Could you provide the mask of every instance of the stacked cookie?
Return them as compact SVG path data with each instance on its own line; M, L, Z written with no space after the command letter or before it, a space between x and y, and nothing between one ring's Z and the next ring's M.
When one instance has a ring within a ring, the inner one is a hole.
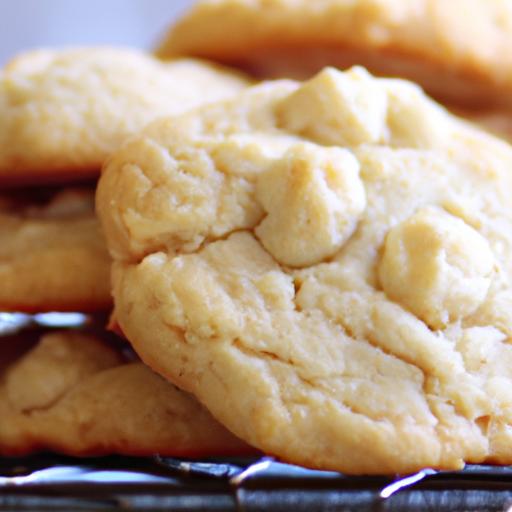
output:
M123 140L159 116L179 113L205 102L235 94L247 85L245 78L199 61L183 59L164 63L133 49L86 48L60 51L43 50L23 54L8 64L0 76L0 186L0 244L1 264L0 310L34 313L76 311L93 314L110 312L112 304L110 285L110 260L95 212L94 189L103 163ZM218 424L198 402L154 374L99 324L91 332L61 331L34 336L34 332L0 338L0 454L21 454L44 448L77 455L107 453L198 455L251 452L250 448Z
M60 89L70 79L60 71L50 89L59 91L41 111L31 102L30 119L53 120L54 105L65 114L63 125L45 127L54 152L62 148L66 163L51 166L55 153L45 157L39 137L29 137L36 122L19 131L14 120L8 134L24 133L32 141L52 180L70 179L71 163L93 146L102 150L96 160L89 156L76 165L75 177L104 163L96 194L96 207L111 261L112 324L128 341L143 362L128 363L118 348L84 335L52 334L5 372L2 408L11 419L3 435L11 445L52 446L67 452L116 451L135 453L232 453L256 449L291 463L354 474L405 473L428 467L457 470L467 463L512 463L512 154L512 146L454 115L425 95L419 85L398 78L376 78L359 64L383 75L400 75L414 79L450 106L476 118L510 119L508 60L499 64L494 55L512 41L512 9L504 0L471 2L362 0L291 1L218 0L201 2L173 28L158 54L204 56L240 67L262 77L299 75L306 80L267 80L251 87L223 73L221 93L209 98L219 74L185 80L189 95L199 83L201 106L180 101L181 112L165 103L178 96L175 79L162 84L156 74L142 80L144 63L120 72L114 64L99 72L96 59L85 74L92 77L86 98ZM66 194L44 208L22 207L32 215L68 218L70 198ZM27 144L12 140L9 168L19 177ZM57 369L47 388L30 392L23 387L48 367ZM44 69L53 58L44 52L12 70ZM470 27L461 29L452 14L464 4L474 10ZM83 91L85 55L73 56L69 64ZM128 81L136 95L123 103L97 95L104 88L117 98ZM29 96L25 78L18 81L22 90L9 101L15 106ZM138 55L153 69L177 66ZM121 80L98 86L110 69ZM66 425L69 436L40 435ZM120 424L113 403L134 422ZM474 35L483 35L490 44L482 51ZM114 125L118 139L103 130ZM341 72L327 65L352 68Z

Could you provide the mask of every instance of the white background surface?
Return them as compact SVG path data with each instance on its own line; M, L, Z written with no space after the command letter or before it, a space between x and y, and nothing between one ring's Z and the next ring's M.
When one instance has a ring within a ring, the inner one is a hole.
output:
M105 44L134 46L151 49L163 34L173 19L193 4L193 0L0 0L0 66L17 53L32 48L44 46L63 46Z

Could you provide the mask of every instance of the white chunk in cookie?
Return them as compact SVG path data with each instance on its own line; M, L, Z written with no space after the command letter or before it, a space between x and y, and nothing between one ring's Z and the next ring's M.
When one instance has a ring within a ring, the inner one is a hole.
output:
M439 329L474 312L483 302L489 289L495 263L494 258L488 243L477 231L459 219L443 211L432 207L422 209L405 221L391 229L387 236L382 259L379 265L379 276L382 286L388 297L400 303L433 328Z
M350 152L339 148L322 148L309 144L301 144L295 146L267 172L260 176L257 183L256 194L258 200L268 214L256 229L256 233L265 248L282 264L297 267L312 265L318 263L337 252L354 231L360 215L365 210L366 198L364 186L359 176L359 163Z
M342 75L333 69L327 68L311 80L307 82L281 104L279 110L280 120L284 128L326 145L357 145L365 143L375 143L383 140L386 130L387 94L363 68L355 68Z

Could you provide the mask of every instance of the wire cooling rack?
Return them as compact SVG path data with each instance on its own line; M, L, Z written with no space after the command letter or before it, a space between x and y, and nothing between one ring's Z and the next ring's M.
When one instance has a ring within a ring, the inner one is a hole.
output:
M342 511L408 511L412 510L433 511L512 511L512 467L468 466L465 470L456 472L438 472L429 469L404 477L352 477L333 472L316 471L281 463L269 458L189 460L157 457L147 458L113 457L78 459L47 454L23 458L0 458L0 510L140 510L269 511L289 511L292 507L296 512L317 510Z
M425 511L512 512L512 467L470 466L459 472L439 472L427 468L413 475L390 477L353 477L334 472L316 471L281 463L270 458L259 458L190 460L158 457L135 458L117 456L81 459L48 454L19 458L0 458L0 511L90 511L119 510L152 511L166 510L181 511L292 511ZM24 350L24 343L37 338L42 329L76 327L94 329L105 324L104 317L100 320L77 313L51 313L35 315L0 313L0 341L18 340L6 346Z

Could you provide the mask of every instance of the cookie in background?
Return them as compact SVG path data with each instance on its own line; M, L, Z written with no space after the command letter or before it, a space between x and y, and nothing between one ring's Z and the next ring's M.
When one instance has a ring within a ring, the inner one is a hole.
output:
M106 48L45 49L28 52L17 56L0 72L0 185L13 184L27 185L40 183L70 181L87 177L97 177L105 159L126 137L140 130L147 123L160 116L180 113L204 103L227 97L243 89L249 83L242 76L208 63L190 59L180 59L164 63L141 51L132 48Z
M308 78L325 66L333 66L343 69L359 64L378 75L404 78L417 82L431 95L449 106L467 111L469 117L486 125L489 117L495 118L490 127L512 141L511 120L512 114L512 4L507 0L421 0L417 1L373 0L276 0L269 2L262 0L201 0L171 28L157 50L157 54L164 57L188 55L206 58L238 67L261 78Z

